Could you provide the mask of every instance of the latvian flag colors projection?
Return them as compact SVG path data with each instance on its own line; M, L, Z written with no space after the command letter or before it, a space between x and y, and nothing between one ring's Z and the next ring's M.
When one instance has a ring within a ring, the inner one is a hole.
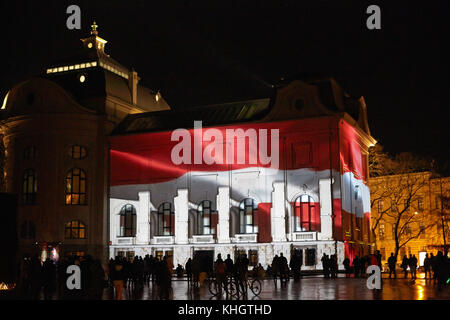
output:
M321 254L337 254L340 262L346 257L368 253L370 241L370 193L367 185L368 173L368 148L374 140L360 128L352 118L344 113L335 115L276 121L255 121L227 125L203 126L200 118L184 128L114 135L110 139L110 195L111 255L130 250L135 254L153 254L170 251L177 263L183 263L199 247L219 253L232 253L238 249L254 249L259 263L266 267L278 250L289 256L294 248L315 250L314 264L304 256L305 265L313 269L320 265ZM312 251L303 251L306 256ZM123 210L127 206L133 210Z

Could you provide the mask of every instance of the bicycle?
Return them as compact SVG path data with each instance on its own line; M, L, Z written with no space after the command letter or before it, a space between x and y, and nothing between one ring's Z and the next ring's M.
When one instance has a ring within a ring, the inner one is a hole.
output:
M256 278L254 278L251 280L247 279L249 278L245 278L243 279L236 279L237 284L236 285L238 289L237 290L237 295L239 298L240 294L240 293L244 296L246 295L248 287L255 296L259 296L261 292L262 286L260 280Z
M236 295L236 290L235 285L232 280L232 278L227 275L224 275L225 279L224 281L220 281L217 277L211 277L211 275L208 279L209 285L209 289L210 293L214 296L218 296L225 292L227 297L232 297Z

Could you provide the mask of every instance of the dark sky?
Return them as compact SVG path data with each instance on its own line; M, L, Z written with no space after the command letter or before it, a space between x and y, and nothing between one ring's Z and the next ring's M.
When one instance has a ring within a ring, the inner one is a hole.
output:
M447 49L450 11L448 1L429 1L416 4L410 1L282 1L238 1L165 1L166 5L155 5L156 1L53 1L18 1L1 3L2 61L0 83L2 97L11 85L29 75L40 74L51 61L71 52L87 34L94 17L99 26L99 35L109 41L105 50L114 58L126 66L135 68L145 85L160 90L172 106L183 109L190 106L266 96L270 93L270 84L276 84L281 77L290 78L314 75L333 75L351 96L364 95L367 104L372 135L389 151L394 153L408 151L435 157L448 165L449 153L449 54ZM81 8L82 30L67 30L66 25L66 7L71 4L78 4ZM366 7L374 3L381 7L382 30L367 30L366 25Z

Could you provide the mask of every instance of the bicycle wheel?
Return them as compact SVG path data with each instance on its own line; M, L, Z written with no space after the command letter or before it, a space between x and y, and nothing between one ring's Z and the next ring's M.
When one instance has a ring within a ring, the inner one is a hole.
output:
M225 284L224 282L224 288L226 293L229 297L233 297L237 295L238 294L237 289L235 285L235 283L233 279L232 278L228 278L226 282Z
M215 296L218 294L218 289L216 281L215 281L212 279L207 280L209 281L209 290L212 295Z
M261 292L261 283L258 279L254 279L250 284L250 288L254 295L258 297Z

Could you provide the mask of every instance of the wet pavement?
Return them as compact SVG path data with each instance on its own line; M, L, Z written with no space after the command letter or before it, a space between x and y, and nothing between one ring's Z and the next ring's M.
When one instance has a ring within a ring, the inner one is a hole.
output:
M248 293L248 300L450 300L450 287L448 286L441 291L438 291L437 286L432 280L418 279L414 281L410 279L390 279L384 278L383 283L382 290L369 290L366 285L366 279L362 278L350 278L340 277L336 279L325 279L322 277L307 277L296 283L291 279L285 286L280 287L279 280L276 288L273 280L269 279L262 281L262 290L259 296L254 296L250 290ZM174 300L199 300L218 299L209 292L207 285L202 286L197 290L189 290L187 281L180 280L176 280L172 282ZM147 300L158 299L156 290L152 290L152 286L150 283L150 287L145 286L141 292L134 292L131 290L124 290L124 300ZM104 299L112 299L112 290L106 289L104 295Z

